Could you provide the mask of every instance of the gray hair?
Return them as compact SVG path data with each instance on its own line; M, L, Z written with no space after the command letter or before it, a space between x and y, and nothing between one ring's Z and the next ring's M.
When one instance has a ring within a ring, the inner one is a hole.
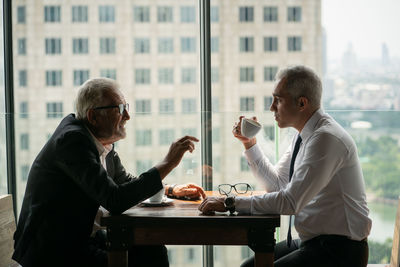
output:
M79 89L78 94L75 101L75 106L77 115L77 119L82 120L87 120L87 111L92 108L94 108L102 104L107 96L114 90L118 90L118 85L115 80L107 78L94 78L86 81Z
M287 91L292 97L295 102L299 97L306 97L312 107L317 108L321 107L322 84L320 79L315 72L311 69L307 67L303 66L294 66L283 69L279 71L276 77L280 80L284 79L284 84Z

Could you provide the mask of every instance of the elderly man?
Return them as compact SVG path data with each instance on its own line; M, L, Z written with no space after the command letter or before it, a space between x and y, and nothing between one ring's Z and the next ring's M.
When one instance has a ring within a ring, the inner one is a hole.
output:
M256 214L278 214L291 215L295 217L294 223L300 239L291 240L290 225L287 240L277 244L275 251L275 267L318 266L346 266L357 267L366 266L368 261L368 244L366 239L370 232L371 222L369 218L362 172L357 154L356 146L350 135L337 123L321 109L321 101L322 85L320 80L311 69L301 66L286 68L278 74L278 82L273 94L273 102L269 110L275 113L275 119L281 128L292 127L298 131L290 147L275 166L270 163L256 143L256 138L247 138L241 135L240 122L235 125L233 133L244 145L246 158L253 173L265 186L268 193L259 196L218 198L206 198L199 207L202 212L209 213L216 211L235 211ZM242 266L253 266L254 259L249 259Z
M96 237L91 237L95 216L100 206L115 214L121 213L158 192L163 188L162 180L179 164L186 151L192 152L195 148L194 142L199 141L194 137L186 136L173 143L164 159L154 167L136 177L126 172L118 155L114 150L113 143L125 137L125 124L129 119L128 106L116 82L110 79L98 78L87 81L80 89L76 101L77 115L71 114L64 118L33 163L29 175L17 229L14 236L15 242L15 251L12 257L24 267L35 266L107 266L107 255L104 249L105 241L104 232L97 232ZM150 247L132 247L129 252L132 256L131 266L168 266L168 259L165 246L152 246ZM171 195L197 198L204 195L202 188L194 184L189 184L172 187L166 186L166 191Z

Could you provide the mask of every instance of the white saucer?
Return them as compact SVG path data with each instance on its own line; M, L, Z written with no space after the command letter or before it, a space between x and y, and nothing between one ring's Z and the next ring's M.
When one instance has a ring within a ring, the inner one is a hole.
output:
M141 204L144 206L150 206L148 207L152 206L154 207L155 206L167 206L171 204L174 200L166 197L164 197L162 201L163 202L150 202L150 200L148 199L144 200Z

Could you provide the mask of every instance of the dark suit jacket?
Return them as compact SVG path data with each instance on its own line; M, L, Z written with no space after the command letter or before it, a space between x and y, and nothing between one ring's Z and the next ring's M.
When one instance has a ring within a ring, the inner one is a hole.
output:
M100 205L112 213L121 213L131 207L144 200L162 189L162 183L158 172L154 167L137 178L127 173L122 165L117 153L113 149L106 158L107 171L102 167L97 149L92 136L82 122L76 119L72 113L64 118L51 137L33 162L29 175L21 211L14 238L15 242L13 258L23 266L78 266L76 263L87 254L88 242L92 229L95 216Z

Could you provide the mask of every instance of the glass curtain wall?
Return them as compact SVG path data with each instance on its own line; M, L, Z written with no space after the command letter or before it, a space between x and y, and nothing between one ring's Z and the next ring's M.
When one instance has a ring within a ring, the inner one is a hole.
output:
M74 111L74 100L78 89L87 79L95 77L108 77L118 82L130 108L131 119L127 124L127 137L114 145L126 169L133 174L138 175L147 170L163 159L173 141L185 135L191 135L200 139L199 56L199 19L197 1L150 1L142 0L120 1L62 1L54 2L35 0L13 0L13 15L15 107L15 135L17 155L16 166L17 179L18 211L20 208L30 167L35 157L51 135L63 117ZM187 153L179 166L165 180L168 184L193 182L201 185L200 154L200 142L193 153ZM170 266L202 266L201 246L193 247L169 247Z
M91 1L87 0L60 2L13 0L13 31L17 204L19 210L24 192L30 165L63 117L74 111L74 100L78 87L89 78L101 76L118 80L130 106L131 119L127 126L127 138L115 145L125 166L131 173L138 174L161 160L173 140L187 134L200 137L201 127L200 116L199 17L198 2L194 0L167 0ZM332 9L322 14L326 1L316 0L304 1L212 0L210 13L211 31L212 128L213 181L214 189L221 183L249 183L256 191L263 191L262 185L253 177L242 154L243 148L230 131L240 115L248 117L256 116L264 128L257 136L258 142L271 162L276 162L289 145L295 131L277 128L269 108L271 103L275 75L279 69L289 65L303 64L312 68L323 78L324 90L323 108L331 115L353 136L357 144L366 183L367 195L373 226L369 239L370 251L370 263L389 263L397 200L400 193L399 171L400 137L399 112L400 66L399 59L390 55L387 45L382 43L381 57L357 58L358 51L350 45L339 59L328 58L326 50L330 32L322 29L323 17L332 16ZM165 180L169 183L201 182L201 140L193 154L187 154L178 168ZM170 266L202 266L201 246L169 246ZM246 247L214 246L214 266L236 266L253 252ZM0 192L7 192L6 170L4 99L0 99ZM276 239L284 239L287 231L288 219L284 215ZM4 91L3 72L0 68L0 90ZM343 8L339 11L344 14L348 11Z
M3 35L4 37L3 30L3 19L1 19L0 24L0 195L8 193L7 182L7 164L6 141L6 134L5 121L6 117L5 108L5 101L4 96L5 98L4 75L4 48ZM0 13L3 14L3 1L0 4Z

